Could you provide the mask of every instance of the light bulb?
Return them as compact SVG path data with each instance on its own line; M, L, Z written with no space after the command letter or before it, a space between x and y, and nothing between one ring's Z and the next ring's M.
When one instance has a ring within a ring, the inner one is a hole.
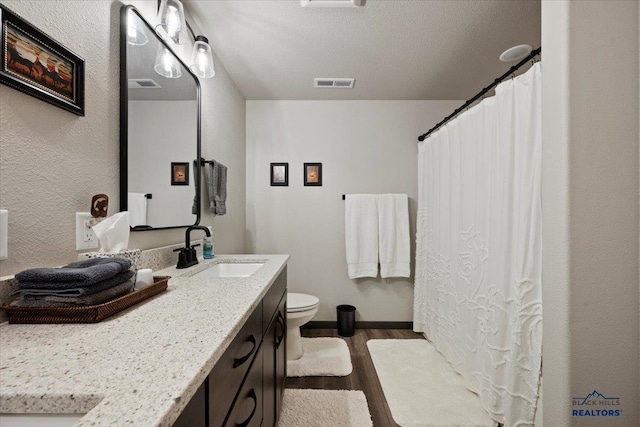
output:
M129 11L127 21L127 43L133 45L144 45L149 41L144 31L141 27L137 17L132 11Z
M167 16L166 20L167 32L170 38L174 39L180 30L180 19L178 15L178 10L173 6L169 6L168 9Z
M161 44L160 44L157 51L154 69L158 74L167 78L180 78L182 73L181 66L177 59L170 50Z

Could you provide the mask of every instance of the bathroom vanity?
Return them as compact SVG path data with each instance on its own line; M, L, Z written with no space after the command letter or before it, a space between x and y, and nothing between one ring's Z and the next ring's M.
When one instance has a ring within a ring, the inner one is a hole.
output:
M286 374L286 255L235 255L217 257L185 270L170 268L154 273L172 276L167 292L98 324L86 325L0 325L3 346L0 361L0 414L85 414L76 426L114 426L125 425L148 426L276 426ZM253 264L254 273L248 273L242 268L210 268L222 264Z

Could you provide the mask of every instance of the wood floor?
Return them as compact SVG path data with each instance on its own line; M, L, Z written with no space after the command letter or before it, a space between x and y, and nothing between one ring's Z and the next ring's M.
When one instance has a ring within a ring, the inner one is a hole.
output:
M374 427L398 427L392 418L366 344L369 339L421 339L423 336L410 330L390 329L357 329L353 337L344 338L350 348L353 371L348 377L313 377L287 378L286 388L303 388L337 390L361 390L365 393L373 421ZM302 336L309 337L338 337L337 331L333 329L302 329Z

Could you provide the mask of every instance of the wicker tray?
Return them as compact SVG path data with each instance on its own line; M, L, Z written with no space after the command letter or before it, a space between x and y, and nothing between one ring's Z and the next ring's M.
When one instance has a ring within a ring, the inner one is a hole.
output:
M79 323L97 323L140 302L160 293L166 290L170 276L154 276L154 283L144 288L137 290L108 302L97 305L78 307L14 307L7 305L2 307L7 313L9 323L30 324Z

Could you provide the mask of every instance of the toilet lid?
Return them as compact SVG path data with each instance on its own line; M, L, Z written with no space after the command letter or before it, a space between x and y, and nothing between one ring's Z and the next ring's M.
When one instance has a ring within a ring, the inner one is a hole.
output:
M313 308L319 304L319 299L316 297L311 295L296 293L287 293L287 311L292 312L298 311L302 311L306 309Z

